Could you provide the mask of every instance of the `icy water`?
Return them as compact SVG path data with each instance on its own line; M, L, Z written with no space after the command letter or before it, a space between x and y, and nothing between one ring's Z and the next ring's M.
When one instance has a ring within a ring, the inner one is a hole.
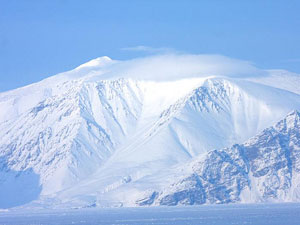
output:
M201 225L201 224L216 225L300 225L300 204L250 204L248 205L224 205L204 206L182 207L167 207L135 208L93 209L64 210L38 211L24 211L0 212L0 225L72 225L76 224L85 225L170 225Z

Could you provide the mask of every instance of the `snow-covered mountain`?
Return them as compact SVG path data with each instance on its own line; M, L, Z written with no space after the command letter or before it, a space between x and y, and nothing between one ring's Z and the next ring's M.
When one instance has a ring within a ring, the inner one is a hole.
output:
M236 145L244 142L286 116L291 110L300 110L300 97L296 83L300 81L300 76L285 72L285 82L279 79L278 71L263 71L254 76L246 74L239 66L231 70L235 73L230 75L228 67L232 68L232 62L222 65L227 73L221 74L219 66L217 71L209 70L200 71L197 59L181 56L168 58L165 66L160 57L127 62L115 61L107 57L98 58L69 71L28 86L0 94L0 207L18 206L34 200L44 205L55 204L73 206L97 205L102 206L155 204L174 204L164 199L176 194L184 185L171 184L173 188L166 188L171 192L166 192L155 185L161 182L164 173L171 168L184 166L188 168L191 160L206 157L205 162L211 157L227 162L225 158L214 156L212 150L219 149L234 145L230 150L219 150L231 156L237 147L249 149L258 144L251 139L250 144ZM248 178L247 185L243 183L239 194L235 193L233 198L225 196L219 202L242 201L256 201L261 190L251 189L249 182L251 173L243 172L241 180ZM152 67L156 68L151 72L173 74L163 79L151 78L149 71ZM283 201L298 200L297 196L285 195L280 192L278 199ZM179 177L187 175L187 180L194 176L184 170ZM280 180L292 175L287 173L277 175ZM255 181L257 185L265 186L266 179ZM139 196L147 196L146 192L154 196L143 201ZM261 160L269 161L268 156L264 154L262 149ZM175 203L188 203L193 200L186 198ZM210 200L207 196L205 202L218 202L217 200ZM253 69L249 70L247 65L247 71L258 73ZM221 195L223 190L214 189ZM210 185L206 191L215 188ZM186 67L177 67L181 63ZM279 135L286 135L281 130ZM186 58L193 62L188 64ZM146 79L142 77L144 70ZM151 181L150 190L148 177ZM243 76L235 75L240 72ZM295 126L295 133L299 127ZM268 148L268 141L264 143ZM138 185L142 191L137 190ZM299 140L299 134L295 140Z

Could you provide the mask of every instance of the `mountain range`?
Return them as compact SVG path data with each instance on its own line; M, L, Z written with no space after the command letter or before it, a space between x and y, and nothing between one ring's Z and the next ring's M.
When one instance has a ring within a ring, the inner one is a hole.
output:
M98 207L165 205L185 205L219 203L290 202L300 200L300 152L300 75L282 70L249 70L249 75L239 68L228 72L228 62L224 67L224 75L221 69L198 71L198 59L191 64L186 63L186 57L168 57L165 67L161 57L125 62L113 60L107 57L100 57L71 70L27 86L0 94L0 208L7 208L19 206L36 207ZM164 73L173 75L163 77ZM181 63L187 66L178 67Z

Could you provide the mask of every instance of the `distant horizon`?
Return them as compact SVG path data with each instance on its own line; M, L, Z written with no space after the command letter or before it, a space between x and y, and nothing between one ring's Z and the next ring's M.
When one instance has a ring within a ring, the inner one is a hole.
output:
M2 32L0 36L0 92L10 90L31 84L61 72L68 71L86 62L101 56L106 56L118 60L125 60L165 53L176 52L190 54L217 54L236 59L252 62L259 69L281 69L300 74L300 28L300 1L292 0L287 2L282 0L274 1L268 0L262 1L240 2L233 0L229 0L225 2L213 1L168 1L140 1L136 0L130 1L70 1L66 0L40 1L31 0L27 1L9 1L1 0L0 15L0 28Z

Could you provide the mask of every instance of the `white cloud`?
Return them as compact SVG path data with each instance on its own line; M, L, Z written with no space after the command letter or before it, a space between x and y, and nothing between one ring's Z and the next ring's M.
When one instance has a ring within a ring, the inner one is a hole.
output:
M141 46L127 47L123 48L120 50L129 51L142 52L153 53L151 54L156 53L171 53L175 52L175 50L171 48L162 47L160 48L156 48L147 46L139 45Z
M235 77L250 77L264 75L264 71L257 68L250 62L231 58L220 55L202 55L180 54L163 54L159 55L151 56L124 61L117 61L106 69L106 73L100 76L107 78L124 77L145 80L166 80L183 79L193 77L218 76Z

